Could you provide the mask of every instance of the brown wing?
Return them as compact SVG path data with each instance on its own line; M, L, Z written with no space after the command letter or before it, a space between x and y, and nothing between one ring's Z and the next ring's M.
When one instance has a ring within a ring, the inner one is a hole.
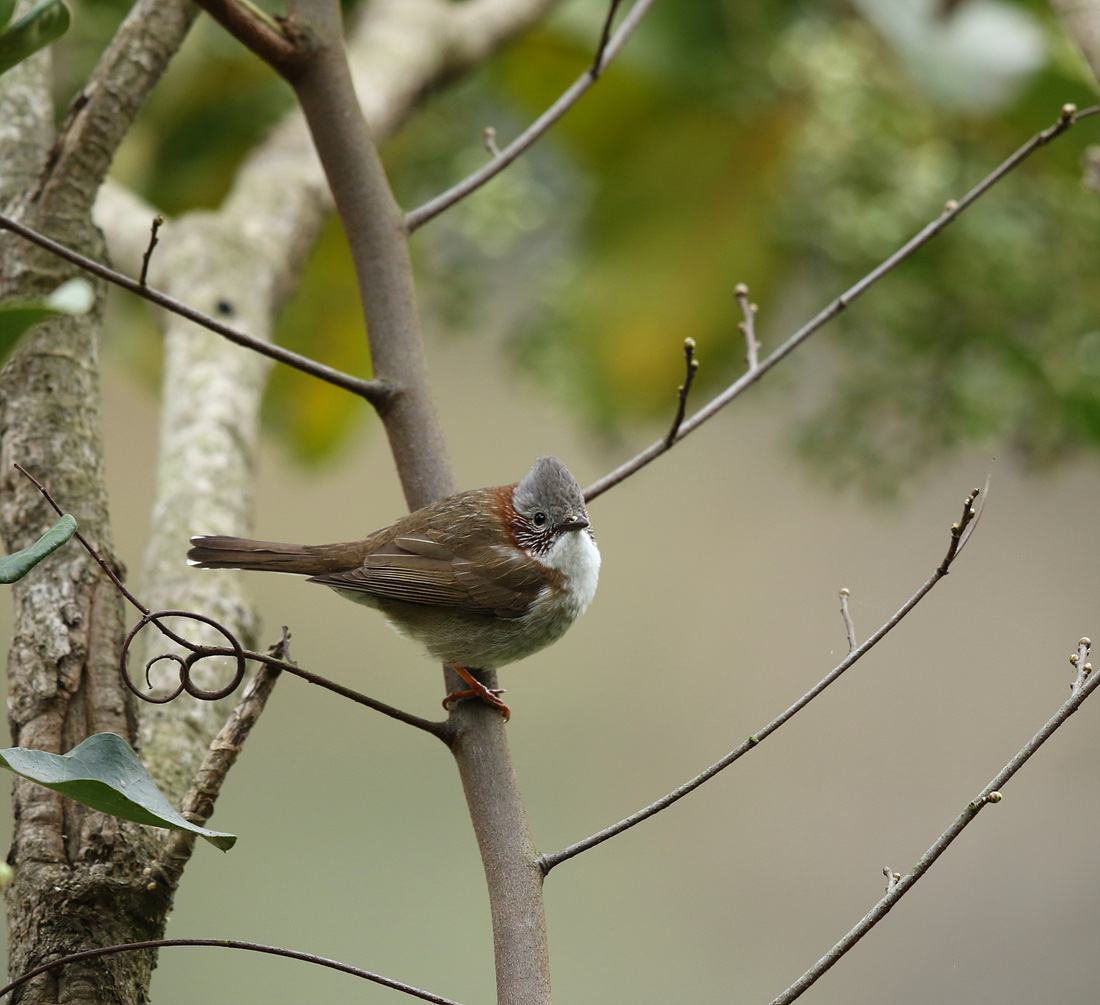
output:
M429 533L402 534L368 554L361 566L351 570L312 577L310 581L345 590L362 591L380 598L455 609L466 613L508 618L520 617L531 606L545 582L545 569L512 546L499 544L473 545L469 537L463 537L450 546L442 544Z

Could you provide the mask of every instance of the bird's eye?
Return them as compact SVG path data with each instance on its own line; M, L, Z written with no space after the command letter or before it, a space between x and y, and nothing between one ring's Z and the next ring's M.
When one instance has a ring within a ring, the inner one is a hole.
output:
M543 512L539 511L532 515L532 521L536 527L544 527L548 521L547 515Z

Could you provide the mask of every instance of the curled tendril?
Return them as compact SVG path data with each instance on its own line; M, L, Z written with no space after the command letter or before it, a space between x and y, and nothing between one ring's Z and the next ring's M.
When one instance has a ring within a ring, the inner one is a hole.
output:
M185 610L163 610L145 613L126 636L121 650L119 667L122 680L129 690L144 701L155 704L167 704L184 692L199 700L214 701L227 697L239 686L245 674L248 655L233 634L219 622L207 616ZM155 625L163 634L190 651L186 658L170 652L153 657L145 665L146 684L151 687L150 672L154 664L162 660L173 660L179 667L180 683L171 693L159 697L150 695L139 689L131 680L128 669L128 652L130 645L141 629L150 623ZM231 656L235 658L237 669L231 681L221 689L209 690L198 687L190 678L191 668L202 659L213 656ZM162 624L159 618L180 617L199 621L212 627L228 641L230 647L200 646L181 637Z

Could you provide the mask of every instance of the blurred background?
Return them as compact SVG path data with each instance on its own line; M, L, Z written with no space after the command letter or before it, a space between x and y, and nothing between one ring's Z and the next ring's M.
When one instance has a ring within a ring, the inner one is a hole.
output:
M595 604L560 644L501 673L513 717L508 729L537 845L553 851L624 816L699 772L789 705L847 653L836 591L847 586L860 639L890 616L940 563L965 495L993 470L989 507L953 574L872 654L768 742L666 813L552 872L546 887L557 1002L768 1002L828 950L882 896L884 865L903 873L1068 695L1070 656L1082 634L1100 638L1096 591L1100 344L1100 208L1082 169L1099 120L1087 120L1038 155L745 397L590 509L605 564ZM1073 103L1095 100L1087 71L1044 4L1003 0L658 4L620 61L530 156L414 239L437 399L463 486L511 482L542 452L560 455L585 485L666 432L682 377L682 339L695 338L701 363L694 405L738 376L744 352L733 285L750 284L766 352ZM437 741L286 678L232 772L211 825L241 836L232 853L196 849L167 934L271 942L344 960L470 1004L494 1000L491 934L480 866L451 758ZM804 997L807 1002L1096 1002L1093 953L1100 881L1090 843L1098 822L1096 709L1086 704L890 917ZM116 176L169 214L219 205L241 156L290 105L285 89L204 18L149 104L116 162ZM377 421L341 393L278 369L270 391L255 536L279 540L347 540L393 520L403 507ZM598 34L603 5L570 2L546 25L431 100L384 151L402 203L412 206L482 162L485 125L505 143L584 69ZM250 576L269 640L288 624L301 665L428 716L442 697L439 670L370 614L300 580ZM106 453L118 551L139 583L152 494L159 365L157 329L143 305L116 299L104 351ZM397 994L286 961L197 948L163 952L153 1000L398 1001ZM283 343L357 374L369 368L343 234L330 224L279 327ZM80 4L57 60L60 107L86 75L125 7L102 0ZM0 636L10 637L10 600L0 593Z

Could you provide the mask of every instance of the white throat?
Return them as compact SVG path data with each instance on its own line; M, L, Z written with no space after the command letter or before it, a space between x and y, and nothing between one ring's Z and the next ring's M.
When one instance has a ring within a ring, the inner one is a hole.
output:
M566 589L578 615L584 612L591 602L596 591L601 560L599 550L589 529L571 530L558 535L548 553L541 559L544 564L559 571L566 578Z

